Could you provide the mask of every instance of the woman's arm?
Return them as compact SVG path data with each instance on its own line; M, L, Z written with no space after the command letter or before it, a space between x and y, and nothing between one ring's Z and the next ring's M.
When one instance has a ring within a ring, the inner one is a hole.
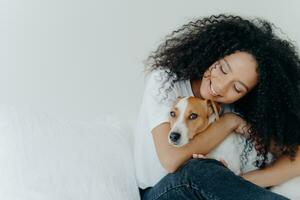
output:
M278 185L288 180L297 176L300 176L300 146L297 151L296 157L294 161L292 161L287 157L289 156L283 156L277 159L274 163L267 167L263 169L260 169L252 171L242 175L242 177L251 182L257 185L262 187L266 187Z
M198 134L186 145L179 148L175 147L168 143L168 134L170 130L170 123L163 123L152 130L152 134L154 141L158 157L162 165L167 171L172 173L176 171L181 165L191 158L194 153L199 154L206 154L209 152L221 142L234 130L239 126L240 122L239 118L235 115L231 113L226 113L217 121L213 123L204 131Z

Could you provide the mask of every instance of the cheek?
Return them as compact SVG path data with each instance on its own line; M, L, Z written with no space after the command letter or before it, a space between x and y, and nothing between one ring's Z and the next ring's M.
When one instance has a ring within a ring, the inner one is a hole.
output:
M172 127L175 121L175 118L171 117L169 117L169 121L171 126Z
M210 96L208 92L209 84L209 79L207 78L202 78L202 80L200 88L200 92L201 96L205 99L208 99L209 95Z
M193 133L195 134L198 129L202 129L205 124L205 121L201 119L195 119L197 120L189 121L187 123L188 129Z
M223 103L228 104L234 103L235 102L242 98L244 96L243 94L239 94L230 92L231 93L229 93L222 98L223 102Z

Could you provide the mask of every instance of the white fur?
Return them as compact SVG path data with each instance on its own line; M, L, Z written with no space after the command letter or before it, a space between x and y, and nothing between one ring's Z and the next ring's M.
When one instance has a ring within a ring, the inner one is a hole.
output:
M223 142L208 154L207 153L207 157L213 158L218 160L223 159L227 162L228 166L228 168L238 175L242 172L240 158L243 151L243 147L242 142L243 144L243 140L240 135L239 137L237 134L230 134Z
M174 143L170 140L170 134L169 134L168 139L169 143L174 145L178 147L180 147L188 143L189 141L188 133L188 129L185 123L184 122L184 111L186 110L187 104L187 98L189 97L184 97L186 98L181 99L176 106L179 111L179 115L178 119L177 119L169 133L175 132L177 132L181 133L181 136L180 143L176 144L172 144Z

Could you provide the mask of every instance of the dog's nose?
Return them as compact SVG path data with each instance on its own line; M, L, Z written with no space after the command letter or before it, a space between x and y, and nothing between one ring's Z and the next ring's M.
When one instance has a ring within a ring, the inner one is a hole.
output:
M170 136L170 140L173 142L175 142L179 139L181 135L179 133L175 132L171 132Z

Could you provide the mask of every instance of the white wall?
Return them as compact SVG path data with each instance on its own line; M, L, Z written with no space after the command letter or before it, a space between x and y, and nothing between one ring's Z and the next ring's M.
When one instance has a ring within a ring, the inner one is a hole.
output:
M300 1L294 0L288 1L256 0L246 1L232 0L228 1L174 0L153 0L149 1L137 0L41 0L0 0L0 88L1 94L0 103L14 105L29 106L73 119L92 119L103 113L110 113L133 117L137 114L142 95L143 83L143 61L148 55L163 40L164 36L193 18L224 12L247 16L259 16L270 20L282 29L289 37L300 45L300 15L298 11L300 7Z

